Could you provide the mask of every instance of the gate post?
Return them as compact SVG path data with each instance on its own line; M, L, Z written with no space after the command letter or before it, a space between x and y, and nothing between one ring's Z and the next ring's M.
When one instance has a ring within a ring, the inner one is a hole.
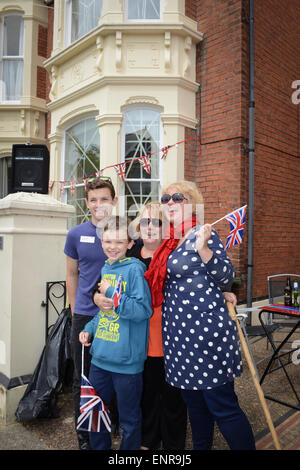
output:
M45 308L41 305L45 297L45 286L47 281L59 279L65 279L65 257L63 252L67 228L67 219L74 211L74 207L60 202L48 195L33 193L19 192L10 195L0 200L0 359L0 422L7 424L15 419L14 413L38 362L45 343Z

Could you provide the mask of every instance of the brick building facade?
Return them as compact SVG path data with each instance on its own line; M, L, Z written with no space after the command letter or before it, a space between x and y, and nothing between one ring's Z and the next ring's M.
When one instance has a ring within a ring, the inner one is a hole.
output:
M253 299L260 299L267 295L267 275L281 273L298 273L300 264L300 210L299 119L300 106L292 103L292 82L300 78L300 3L296 0L288 2L262 0L254 2L255 80L254 86L255 100L255 149ZM201 84L197 96L197 117L199 124L196 131L188 130L187 135L196 132L199 138L200 145L187 145L185 153L185 178L196 181L205 198L207 221L214 221L234 208L247 204L248 198L248 136L249 76L249 1L232 0L191 0L186 2L186 13L198 21L198 29L204 33L204 39L198 47L197 66L197 82ZM242 245L230 249L229 254L235 265L237 276L241 281L236 290L240 302L246 298L248 253L247 248L247 225ZM225 235L228 227L219 223L218 230Z

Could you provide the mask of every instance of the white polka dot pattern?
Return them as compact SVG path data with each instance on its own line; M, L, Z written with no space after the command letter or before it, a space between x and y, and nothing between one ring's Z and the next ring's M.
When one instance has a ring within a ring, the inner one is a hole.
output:
M208 263L203 263L195 248L195 238L198 227L195 227L192 233L184 243L169 256L167 266L167 276L165 288L165 300L162 307L162 319L166 380L173 386L185 389L209 389L223 384L240 375L242 371L241 358L237 331L235 323L231 320L227 311L226 303L221 288L227 289L234 277L233 267L217 234L213 231L208 246L215 253Z

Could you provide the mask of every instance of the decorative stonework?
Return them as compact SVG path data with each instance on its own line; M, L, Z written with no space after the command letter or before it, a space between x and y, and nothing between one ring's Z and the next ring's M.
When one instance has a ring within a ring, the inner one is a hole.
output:
M102 64L103 60L103 47L104 49L103 38L100 36L98 36L96 40L96 47L98 52L98 56L96 60L96 66L97 70L101 73L103 68Z
M26 125L25 116L25 111L26 110L22 109L20 111L20 131L22 135L25 135L25 129Z
M133 96L126 100L124 106L128 106L138 104L146 104L151 105L160 106L160 105L157 99L153 97L149 96Z
M171 33L169 32L165 32L165 68L167 72L169 72L171 67Z
M156 69L160 68L160 50L161 50L159 42L141 42L137 43L129 43L127 49L127 64L129 69Z
M83 68L81 63L77 63L72 66L71 75L71 82L72 84L76 84L82 81L84 77L84 73Z
M34 114L34 135L37 137L39 134L39 130L40 116L40 112L38 111L37 110Z
M117 71L121 71L122 65L122 32L120 31L116 31L116 41L115 39L116 47L116 59L115 57L116 63L116 69Z
M192 42L192 38L189 36L188 35L185 39L184 47L185 55L184 67L183 74L185 77L189 76L189 75L191 71L191 54Z
M51 68L51 89L49 95L49 99L50 97L51 101L55 100L57 93L57 67L53 65Z

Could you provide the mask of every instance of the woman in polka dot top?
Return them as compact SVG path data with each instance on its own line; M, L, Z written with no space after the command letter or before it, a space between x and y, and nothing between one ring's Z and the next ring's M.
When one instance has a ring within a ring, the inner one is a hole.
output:
M187 405L192 431L194 449L210 449L212 444L214 423L216 421L223 435L231 449L255 449L254 439L250 425L238 402L234 389L234 378L241 374L242 366L237 329L235 323L229 315L222 289L228 290L234 278L234 270L219 237L209 224L194 226L179 242L176 249L170 254L167 263L167 275L165 283L162 316L163 340L166 380L171 385L181 389L182 396ZM202 198L193 183L181 182L171 185L163 191L162 200L165 215L168 221L176 225L183 220L189 212L195 212L195 202Z

